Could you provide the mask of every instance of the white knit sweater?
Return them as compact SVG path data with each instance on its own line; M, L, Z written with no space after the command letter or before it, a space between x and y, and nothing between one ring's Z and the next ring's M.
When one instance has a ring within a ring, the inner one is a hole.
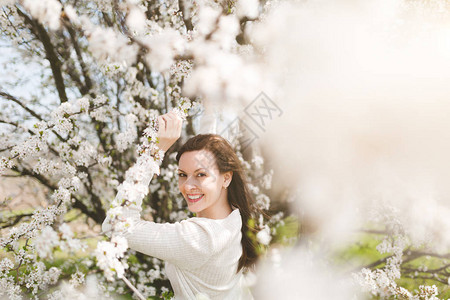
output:
M174 223L156 223L140 219L141 202L125 210L123 216L127 218L132 218L134 224L132 232L125 235L130 248L145 254L164 260L166 273L174 290L175 299L211 299L242 300L253 299L249 291L243 284L243 277L242 272L237 273L238 262L242 253L241 236L241 229L242 223L240 213L238 209L233 210L225 219L212 219L196 217ZM103 232L108 232L111 228L109 220L105 219L102 226Z

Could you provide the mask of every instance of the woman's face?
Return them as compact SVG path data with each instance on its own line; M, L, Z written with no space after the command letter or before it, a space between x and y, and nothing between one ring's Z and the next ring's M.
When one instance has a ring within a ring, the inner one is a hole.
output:
M227 172L222 175L219 171L214 156L210 151L204 150L184 152L180 157L178 174L179 178L179 189L187 202L189 211L196 213L198 217L203 217L215 219L225 218L231 212L231 208L227 200L227 192L225 188L231 181L231 172Z

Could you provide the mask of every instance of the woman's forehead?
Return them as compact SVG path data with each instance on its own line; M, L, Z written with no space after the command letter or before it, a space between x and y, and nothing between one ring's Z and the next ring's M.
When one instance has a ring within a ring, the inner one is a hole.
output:
M186 171L194 171L198 169L217 169L216 160L214 156L210 151L206 150L199 150L195 151L191 151L183 153L180 158L179 163L179 169Z

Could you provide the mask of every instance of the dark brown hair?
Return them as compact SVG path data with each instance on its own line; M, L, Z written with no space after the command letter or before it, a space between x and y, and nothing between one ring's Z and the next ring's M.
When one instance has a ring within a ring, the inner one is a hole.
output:
M230 205L239 209L242 221L242 238L241 242L243 251L242 255L239 260L238 271L245 267L250 267L256 262L257 258L256 246L247 233L255 230L249 226L248 220L252 218L253 204L253 198L248 188L245 173L240 162L238 157L230 144L224 138L219 135L211 134L200 134L189 139L181 148L176 157L177 161L179 162L181 155L186 152L201 150L208 150L214 155L217 166L221 174L230 171L233 173L231 182L228 188L228 201Z

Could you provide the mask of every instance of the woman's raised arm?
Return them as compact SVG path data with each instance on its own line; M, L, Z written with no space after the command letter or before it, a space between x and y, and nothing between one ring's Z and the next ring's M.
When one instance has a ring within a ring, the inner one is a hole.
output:
M116 197L115 202L124 200L120 199L127 199L132 203L124 207L121 204L122 213L122 217L137 219L140 219L140 215L143 196L139 197L131 197L132 198L136 198L133 202L130 198L130 194L132 195L138 193L143 194L148 192L148 186L153 176L153 168L144 168L143 171L136 163L128 172L132 172L131 169L139 169L138 183L131 183L123 182ZM181 135L182 121L180 117L174 112L168 113L158 117L158 125L159 123L157 148L161 149L164 153L172 146ZM108 235L111 234L112 226L109 213L108 216L104 221L102 225L102 231ZM152 157L147 157L147 161L152 165L151 161ZM158 164L155 160L152 164Z
M161 150L166 151L177 141L181 134L182 124L182 120L177 114L172 111L172 112L159 116L158 119L159 128L158 133L158 146Z

